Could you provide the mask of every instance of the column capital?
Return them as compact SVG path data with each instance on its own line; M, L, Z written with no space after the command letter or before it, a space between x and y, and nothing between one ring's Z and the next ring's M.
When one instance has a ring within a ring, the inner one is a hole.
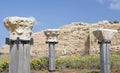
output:
M47 43L50 42L58 42L57 39L58 35L60 34L60 30L58 29L48 29L44 31L44 33L46 37L46 41Z
M35 22L35 19L32 17L27 18L25 17L6 17L4 20L4 25L7 29L9 32L10 40L14 40L13 41L17 39L19 36L19 39L24 41L29 40L31 39L32 29Z
M107 41L111 42L112 39L115 34L116 32L117 34L117 30L107 29L98 28L98 29L93 30L93 33L95 37L100 41L98 42L109 42Z

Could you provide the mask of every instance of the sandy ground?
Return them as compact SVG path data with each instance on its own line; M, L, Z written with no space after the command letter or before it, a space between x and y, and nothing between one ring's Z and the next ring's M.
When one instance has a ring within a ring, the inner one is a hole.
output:
M90 72L90 70L85 70L75 69L65 69L63 70L56 71L54 72L50 72L46 70L47 71L31 71L31 73L100 73L100 71L98 70L91 70L93 72ZM120 72L116 72L112 70L110 73L118 73ZM10 73L8 72L4 71L6 72L0 72L3 73Z
M50 72L46 70L44 71L31 71L31 73L87 73L88 72L89 73L89 71L87 70L73 69L66 69L57 71L53 72ZM94 70L94 73L99 73L99 70ZM3 71L5 72L1 72L4 73L10 73L7 71Z

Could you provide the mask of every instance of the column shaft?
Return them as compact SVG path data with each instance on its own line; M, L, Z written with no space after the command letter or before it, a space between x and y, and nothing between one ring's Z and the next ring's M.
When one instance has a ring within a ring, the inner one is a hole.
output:
M55 43L53 42L49 42L49 71L55 71Z
M109 48L110 44L108 43L101 43L100 46L100 65L101 73L110 73L110 55Z
M17 45L16 44L12 44L10 45L10 49L9 62L9 73L17 73L18 71L18 52Z
M10 45L10 58L9 69L9 73L30 73L30 44L18 43L20 44L13 43L15 44Z

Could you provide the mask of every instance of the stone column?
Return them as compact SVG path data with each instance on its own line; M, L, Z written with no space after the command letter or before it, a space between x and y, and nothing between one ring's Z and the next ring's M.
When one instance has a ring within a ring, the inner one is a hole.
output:
M117 31L117 30L103 29L97 29L93 31L94 36L99 40L98 42L100 45L100 69L101 73L110 73L110 44L112 39L114 35Z
M9 73L30 73L30 45L33 44L33 39L31 38L32 30L34 23L35 19L33 18L17 17L8 17L4 19L4 24L8 31L9 31L9 36L11 37L7 38L6 39L6 44L10 45L10 49L9 60Z
M46 37L46 42L49 46L49 71L51 72L55 71L55 44L57 44L58 43L57 38L60 32L59 33L59 29L47 29L49 30L45 30L44 33Z

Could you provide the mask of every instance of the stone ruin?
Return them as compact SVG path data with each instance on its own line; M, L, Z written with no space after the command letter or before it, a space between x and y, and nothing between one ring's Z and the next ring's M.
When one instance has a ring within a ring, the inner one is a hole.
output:
M95 36L98 40L100 42L111 42L111 41L113 37L117 32L117 30L105 29L98 28L98 29L93 30L94 37Z
M27 18L23 17L25 18L21 17L8 17L4 19L4 24L7 29L8 29L11 41L12 40L16 40L18 36L20 40L30 40L31 38L32 31L31 31L33 27L35 20L34 18L30 17L31 18Z
M106 21L101 21L97 23L93 24L91 24L80 22L76 22L62 26L61 28L60 26L60 36L59 34L58 39L59 43L56 46L56 56L59 57L76 56L90 55L95 54L99 54L100 51L99 50L98 40L96 38L93 34L92 31L98 28L105 29L114 29L118 31L118 33L114 36L112 41L111 43L111 47L110 51L112 51L109 53L116 54L120 54L120 36L119 38L120 34L120 22L111 22L104 20ZM32 36L34 40L34 45L32 45L31 50L31 55L36 56L43 57L43 56L47 57L48 55L48 48L46 42L45 44L46 38L44 34L44 31L39 31L41 32L37 32L32 35ZM7 46L2 47L4 48L6 48L2 50L3 52L5 51L3 50L8 49Z
M30 73L30 48L32 47L29 47L33 44L33 40L31 36L32 34L32 30L35 20L34 18L18 17L8 17L4 19L4 24L7 29L9 33L9 37L7 38L6 39L6 44L10 46L9 57L9 73Z
M61 28L60 26L60 36L59 34L58 39L59 43L56 46L56 53L57 57L62 57L66 56L64 57L71 56L78 56L89 55L98 54L100 53L99 48L98 41L96 37L94 36L92 31L98 28L105 29L114 29L118 31L118 33L116 33L116 34L113 38L112 42L111 43L111 47L110 51L112 51L109 53L116 54L120 54L120 31L119 33L120 29L120 22L115 23L107 21L101 21L99 22L94 24L90 24L81 22L76 22L62 26ZM47 46L44 42L46 39L44 35L43 31L35 33L34 33L33 37L35 41L33 42L35 42L33 46L32 45L33 50L32 48L32 53L33 55L44 56L48 55L48 50Z
M44 33L46 37L46 42L58 42L57 38L59 34L60 34L59 29L48 29L44 31Z

